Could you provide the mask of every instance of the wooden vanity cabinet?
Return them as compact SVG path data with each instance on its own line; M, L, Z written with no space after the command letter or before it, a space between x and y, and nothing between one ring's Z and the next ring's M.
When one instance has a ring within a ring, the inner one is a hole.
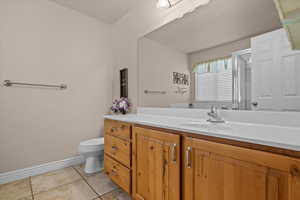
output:
M108 176L125 191L130 194L131 190L131 176L130 169L124 166L119 162L113 159L107 155L105 155L105 169Z
M300 200L300 160L296 158L280 154L273 151L274 153L267 152L262 150L255 150L255 144L250 148L241 144L225 144L207 139L200 138L196 135L181 133L130 124L109 120L105 120L105 156L104 161L105 171L112 180L132 196L134 200L255 200Z
M123 140L113 136L106 134L105 137L105 144L104 149L105 147L105 153L111 157L124 165L129 168L131 167L131 145L130 141Z
M174 134L138 127L133 127L133 145L132 149L133 157L132 191L133 198L136 200L180 200L180 136Z
M300 200L300 164L298 160L292 158L270 153L243 148L186 137L184 141L183 149L184 153L184 168L183 172L184 182L182 183L184 200Z
M131 130L132 125L127 123L109 120L105 120L105 133L104 138L105 136L104 153L104 168L105 172L110 178L114 182L130 195L131 193L131 168L132 164L131 159L132 155L131 148Z
M105 120L105 125L104 130L105 128L105 134L108 134L121 139L129 141L131 140L131 129L132 125L127 123L117 121L109 120Z

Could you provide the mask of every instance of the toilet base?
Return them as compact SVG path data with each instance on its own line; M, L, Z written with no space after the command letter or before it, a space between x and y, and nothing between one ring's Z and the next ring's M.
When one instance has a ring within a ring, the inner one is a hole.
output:
M90 157L86 158L85 169L84 168L85 173L89 174L98 172L102 170L103 168L103 164L100 160L100 157L98 156L93 156L95 157Z

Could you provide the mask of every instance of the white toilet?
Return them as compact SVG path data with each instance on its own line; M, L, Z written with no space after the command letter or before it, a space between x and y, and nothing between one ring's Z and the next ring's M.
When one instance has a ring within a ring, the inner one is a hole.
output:
M79 145L78 149L80 154L85 157L85 167L84 171L89 174L91 173L95 173L99 171L103 168L104 140L103 136L102 138L97 138L81 142Z

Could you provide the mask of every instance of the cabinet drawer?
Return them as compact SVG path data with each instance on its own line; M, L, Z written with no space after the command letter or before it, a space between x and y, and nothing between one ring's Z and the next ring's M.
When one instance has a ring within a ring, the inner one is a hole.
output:
M120 122L119 121L105 120L105 133L108 134L124 139L129 140L131 139L131 125L126 123Z
M129 194L130 194L131 190L131 181L130 170L119 163L112 159L107 155L105 155L104 166L106 174L119 186L123 189Z
M129 141L123 140L113 136L106 134L105 135L105 143L104 150L106 154L107 154L116 160L129 167L131 166L131 144Z

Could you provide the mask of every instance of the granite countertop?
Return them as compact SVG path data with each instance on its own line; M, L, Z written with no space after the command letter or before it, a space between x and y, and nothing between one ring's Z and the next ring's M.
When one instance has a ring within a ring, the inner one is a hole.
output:
M189 118L165 116L144 114L128 114L126 115L105 115L104 118L107 119L155 127L190 133L216 137L226 139L257 144L281 148L285 149L292 150L300 151L300 127L292 127L271 125L267 125L246 123L227 121L223 124L216 124L208 123L205 119Z

